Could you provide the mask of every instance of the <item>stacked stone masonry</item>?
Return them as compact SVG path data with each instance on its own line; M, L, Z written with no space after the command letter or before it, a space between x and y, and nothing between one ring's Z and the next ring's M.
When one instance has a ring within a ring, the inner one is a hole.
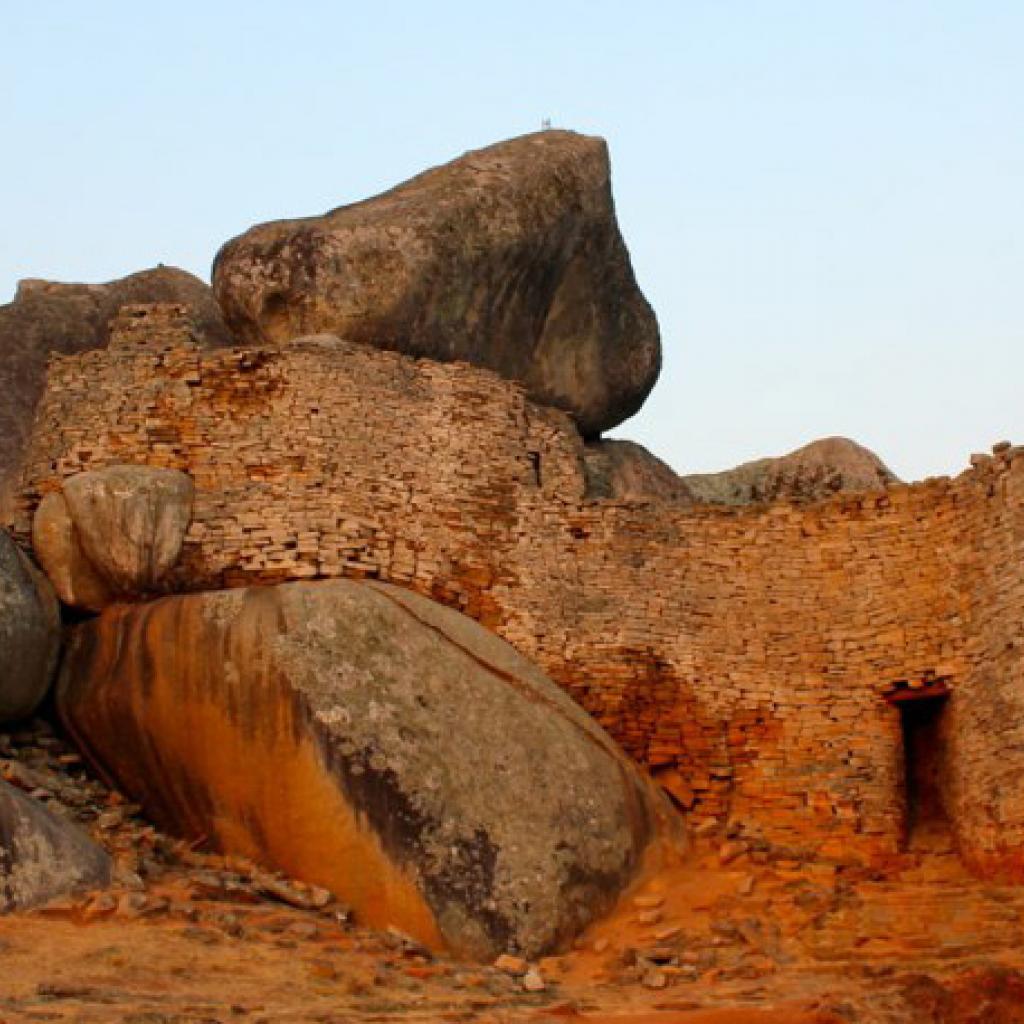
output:
M907 801L900 711L882 699L895 681L948 675L952 692L943 712L942 782L957 845L978 870L1024 876L1024 790L1017 781L1024 766L1024 451L1008 447L960 476L805 506L784 504L736 509L586 499L580 438L566 415L531 404L518 386L470 366L420 361L319 336L279 348L202 351L190 340L187 310L179 307L125 307L107 350L53 359L11 525L26 540L36 503L70 474L118 462L182 468L196 481L196 506L184 553L167 589L193 590L342 575L395 581L467 612L539 662L641 762L676 779L675 792L694 817L739 822L748 835L781 847L841 860L879 861L898 851L907 834Z

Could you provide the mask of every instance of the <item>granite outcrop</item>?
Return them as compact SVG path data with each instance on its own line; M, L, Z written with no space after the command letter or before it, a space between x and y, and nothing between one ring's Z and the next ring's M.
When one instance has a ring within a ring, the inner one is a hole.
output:
M670 818L653 787L591 718L523 656L473 621L420 595L378 583L326 580L174 597L134 606L120 605L75 630L63 667L57 702L64 724L90 759L170 831L322 886L353 908L362 924L399 929L430 947L485 961L510 951L533 957L567 946L589 921L610 909L640 868L645 852Z
M874 491L899 482L894 473L871 451L848 438L831 437L814 441L783 456L762 458L722 472L685 475L680 480L696 501L724 505L741 505L779 501L814 502L840 494Z
M504 638L576 698L635 759L669 781L692 821L739 830L748 842L840 861L883 862L912 840L919 784L926 775L942 778L940 809L963 857L979 872L1024 878L1024 810L1014 782L1024 747L1015 625L1024 606L1024 452L1003 444L960 476L811 501L734 506L588 498L584 443L568 415L532 402L522 387L480 368L420 360L333 338L202 352L183 328L174 339L161 310L127 311L109 349L55 361L13 516L16 534L27 539L36 505L71 475L103 465L142 462L186 471L196 486L194 510L179 560L162 585L170 592L258 586L293 580L350 577L392 582L460 610ZM907 693L932 702L935 760L919 763L912 754L923 722L914 719Z
M603 140L565 131L545 131L490 146L423 173L381 195L316 216L257 225L224 245L213 263L213 287L229 327L246 344L281 344L303 335L327 333L367 345L445 361L466 361L522 383L533 400L568 411L585 436L597 435L636 413L654 384L662 362L657 318L637 285L614 213L607 146Z

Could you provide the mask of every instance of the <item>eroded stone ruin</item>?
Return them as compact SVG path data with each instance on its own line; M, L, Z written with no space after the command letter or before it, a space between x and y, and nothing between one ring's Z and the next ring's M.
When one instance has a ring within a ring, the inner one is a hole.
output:
M490 148L370 201L316 219L261 227L229 244L218 257L214 284L238 343L211 347L195 303L120 304L103 347L53 357L11 494L10 533L46 570L74 626L55 700L64 724L90 762L166 828L344 894L366 922L469 957L565 948L587 923L609 910L657 847L678 845L678 832L729 837L721 863L743 854L882 871L908 849L952 850L974 874L1012 883L1024 879L1024 689L1019 652L1024 593L1024 450L1002 443L958 477L902 485L873 454L838 438L717 476L681 477L641 448L592 436L639 405L657 373L657 326L635 284L612 214L603 144L557 133ZM600 361L599 348L631 371L593 383ZM554 336L577 336L563 369L553 366ZM672 807L617 750L617 745L660 783ZM431 760L460 770L425 785ZM241 784L231 765L256 765Z
M1005 448L961 476L806 505L781 504L737 509L654 501L588 499L583 442L568 416L529 401L522 388L478 368L416 360L323 336L279 346L203 352L191 341L186 314L177 306L127 309L108 349L54 362L28 458L13 531L27 543L37 503L77 474L109 465L145 463L183 471L196 483L195 503L180 559L160 589L177 592L347 576L398 583L462 611L503 637L558 681L643 765L669 776L692 819L740 820L751 836L827 857L877 859L901 849L908 821L900 713L883 698L894 682L940 673L951 681L943 713L950 739L944 765L946 807L963 857L986 873L1018 873L1013 837L1022 823L1016 787L1006 785L1024 717L1014 713L1020 684L1012 645L1024 586L1018 577L1024 456Z

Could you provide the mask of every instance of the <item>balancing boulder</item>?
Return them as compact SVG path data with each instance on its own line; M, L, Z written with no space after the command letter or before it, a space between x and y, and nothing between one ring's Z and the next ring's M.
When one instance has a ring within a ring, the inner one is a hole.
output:
M546 131L497 144L425 172L377 197L314 217L261 224L223 245L213 265L213 289L229 325L238 336L251 344L284 343L303 334L331 333L352 341L445 361L467 361L523 383L534 400L567 410L587 437L613 427L637 411L652 388L660 368L660 338L654 313L638 288L614 212L607 147L603 140L564 131Z

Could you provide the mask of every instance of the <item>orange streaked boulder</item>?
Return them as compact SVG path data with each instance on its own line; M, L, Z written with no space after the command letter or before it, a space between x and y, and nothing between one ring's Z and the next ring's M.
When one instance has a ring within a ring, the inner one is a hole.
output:
M381 584L333 580L163 598L145 605L114 606L74 631L57 696L62 718L90 758L170 830L249 857L331 890L369 926L395 926L436 949L485 960L507 950L533 956L567 944L589 921L607 910L635 875L657 828L665 804L597 724L532 664L470 619L412 593Z

